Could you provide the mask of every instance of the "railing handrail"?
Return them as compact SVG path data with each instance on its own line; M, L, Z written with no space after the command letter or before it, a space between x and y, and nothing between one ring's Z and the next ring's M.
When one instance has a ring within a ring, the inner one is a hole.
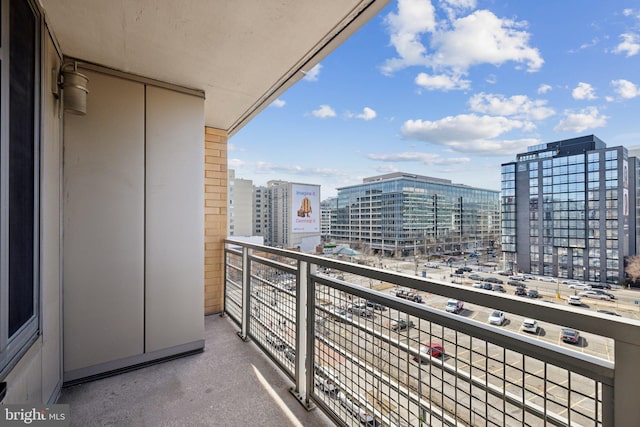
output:
M323 267L335 269L379 281L393 283L399 286L456 299L522 316L535 318L540 321L577 329L630 344L640 346L640 321L624 318L612 318L608 315L589 311L577 312L569 307L551 303L528 300L515 296L498 294L465 286L437 280L418 277L338 260L329 259L321 256L265 246L227 238L224 243L235 245L294 259ZM349 291L356 293L369 290L360 286L355 286ZM261 262L261 257L254 257L255 261Z

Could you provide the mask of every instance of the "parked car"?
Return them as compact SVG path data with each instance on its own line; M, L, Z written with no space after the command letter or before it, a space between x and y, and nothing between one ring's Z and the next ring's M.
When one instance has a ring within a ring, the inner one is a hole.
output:
M480 275L476 273L473 273L469 275L468 278L472 280L484 280L483 276Z
M568 328L563 328L561 333L561 337L562 341L567 343L576 344L579 342L580 338L580 333L576 330Z
M616 298L614 294L606 292L602 290L598 289L592 289L592 292L595 292L599 294L608 296L611 300L614 300Z
M422 297L422 296L413 291L401 289L396 292L396 296L405 299L416 302L421 303L423 302Z
M323 377L315 373L314 378L314 383L315 387L327 393L336 393L338 390L338 388L333 380Z
M524 332L528 332L537 334L538 332L539 326L537 321L533 319L528 318L524 318L523 322L521 327Z
M571 285L572 284L582 284L582 282L578 280L572 279L565 279L560 282L563 284Z
M527 296L527 291L522 287L517 287L515 290L515 295L520 296Z
M588 290L589 291L585 291L578 293L578 296L583 297L598 299L603 300L610 301L611 299L608 295L604 294L600 294L594 291Z
M571 295L567 298L567 302L572 305L582 305L582 302L580 296L575 295Z
M347 311L353 314L358 315L362 317L370 317L374 316L373 309L369 308L366 303L362 303L360 304L351 304L347 306Z
M269 331L269 332L266 333L265 337L268 344L269 344L276 349L276 350L281 351L285 350L287 347L285 343L278 337L273 333Z
M430 268L439 268L439 265L437 263L433 262L428 262L424 264L425 267Z
M343 309L335 309L333 313L333 317L336 321L341 322L351 322L352 320L352 314Z
M525 277L523 275L519 274L515 275L513 275L509 276L509 279L519 281L524 281L525 279Z
M535 280L535 277L533 275L527 274L523 274L523 277L527 280Z
M456 314L460 313L463 309L463 302L456 299L449 299L446 305L446 311L449 312Z
M426 344L422 344L420 347L419 353L421 357L414 356L414 360L422 364L422 355L426 358L432 357L441 358L444 354L444 349L442 345L438 343L430 343Z
M373 301L367 300L366 303L367 307L368 307L374 310L378 310L383 311L387 310L387 307L379 303Z
M538 298L539 296L539 292L536 290L535 290L532 289L527 292L527 297L532 298Z
M493 284L492 291L499 292L506 292L503 286L501 285L494 285Z
M550 282L557 283L557 279L552 277L543 276L538 278L539 281L548 282Z
M347 412L349 412L353 417L357 418L359 422L368 425L374 425L375 420L373 415L369 414L365 409L359 406L355 403L348 397L342 392L338 392L338 399Z
M400 318L400 319L392 321L391 324L391 329L397 331L401 331L407 329L409 329L415 327L415 323L411 320L408 321L405 319Z
M507 283L508 285L520 287L526 287L526 284L520 281L509 280Z
M287 347L284 352L284 357L293 363L295 363L295 358L296 354L294 349L290 347Z
M509 276L513 274L513 272L511 271L498 271L497 274L504 276Z
M472 286L475 288L480 289L484 288L483 287L483 283L481 282L474 282Z
M463 266L465 267L461 267L460 269L465 272L472 272L473 270L472 268L468 266Z
M496 310L489 315L488 320L489 323L495 325L502 326L506 319L504 313L500 311Z
M465 271L465 270L461 269L463 268L459 268L457 269L456 269L454 273L458 275L463 275Z
M484 280L487 282L488 282L496 284L504 284L504 281L500 279L493 277L489 277Z
M607 310L599 310L596 312L600 313L614 316L621 317L621 315L613 311Z
M574 284L570 284L567 286L571 289L584 290L591 290L591 286L587 284L583 283L576 283Z
M486 290L490 290L492 289L492 285L489 283L483 283L483 284L482 288Z
M611 285L606 283L592 283L590 284L592 288L593 289L611 289Z

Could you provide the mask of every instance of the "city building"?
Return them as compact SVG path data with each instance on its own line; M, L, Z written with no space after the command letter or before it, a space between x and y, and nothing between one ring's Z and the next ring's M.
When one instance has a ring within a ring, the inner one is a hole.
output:
M320 244L321 229L320 224L320 185L294 183L280 180L272 180L267 182L266 191L255 192L261 195L261 199L267 198L268 202L267 206L269 225L265 230L269 233L264 235L265 243L272 246L291 249L299 249L305 252L314 252L316 247Z
M329 240L330 236L331 226L332 220L335 221L336 211L336 207L337 197L332 197L322 201L320 205L321 209L321 237L323 241Z
M507 267L516 271L549 276L598 282L618 283L623 276L625 256L635 254L635 231L636 193L636 159L628 156L627 149L621 146L608 148L605 143L593 135L531 146L526 153L517 154L516 161L502 164L502 249Z
M228 170L228 198L229 202L228 213L228 232L229 236L252 236L254 229L253 185L251 180L236 178L234 169Z
M336 216L331 228L331 236L336 242L347 243L351 246L376 253L380 251L397 256L422 253L437 254L470 252L492 246L499 238L500 224L499 218L500 212L499 192L453 183L449 180L398 172L363 179L363 183L338 189Z
M253 236L262 236L266 245L271 246L271 226L270 203L269 189L265 186L253 186L253 203L252 207L254 220L253 225Z

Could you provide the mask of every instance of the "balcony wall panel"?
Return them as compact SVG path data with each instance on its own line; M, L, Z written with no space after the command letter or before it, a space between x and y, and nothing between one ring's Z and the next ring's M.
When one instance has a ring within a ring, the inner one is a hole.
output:
M203 196L204 178L202 168L204 152L204 140L202 132L204 125L203 99L157 87L147 86L146 137L145 276L145 351L150 352L204 339L204 264L204 203Z

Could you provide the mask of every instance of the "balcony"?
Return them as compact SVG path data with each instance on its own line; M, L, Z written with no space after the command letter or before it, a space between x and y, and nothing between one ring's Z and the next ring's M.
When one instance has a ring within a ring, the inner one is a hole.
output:
M634 365L640 350L640 323L554 304L477 290L471 287L416 277L316 256L229 240L225 243L225 317L207 316L205 352L64 390L60 403L71 403L74 424L91 426L96 418L122 425L209 425L214 420L224 420L225 425L363 425L402 426L474 425L591 426L634 425L639 410L634 398L639 378ZM534 317L551 334L553 326L578 329L586 343L605 340L611 357L601 357L577 347L551 341L472 319L463 312L454 314L428 304L436 298L464 300L466 307L488 307L506 312L509 319ZM414 291L407 300L394 296L399 288ZM418 293L424 302L410 300Z
M216 315L205 316L205 348L204 352L154 365L91 382L65 388L58 403L70 404L72 426L112 425L117 426L205 426L216 425L239 426L247 425L272 426L298 425L329 426L333 424L321 411L308 412L287 392L290 382L254 344L241 341L236 334L237 328L229 318Z

